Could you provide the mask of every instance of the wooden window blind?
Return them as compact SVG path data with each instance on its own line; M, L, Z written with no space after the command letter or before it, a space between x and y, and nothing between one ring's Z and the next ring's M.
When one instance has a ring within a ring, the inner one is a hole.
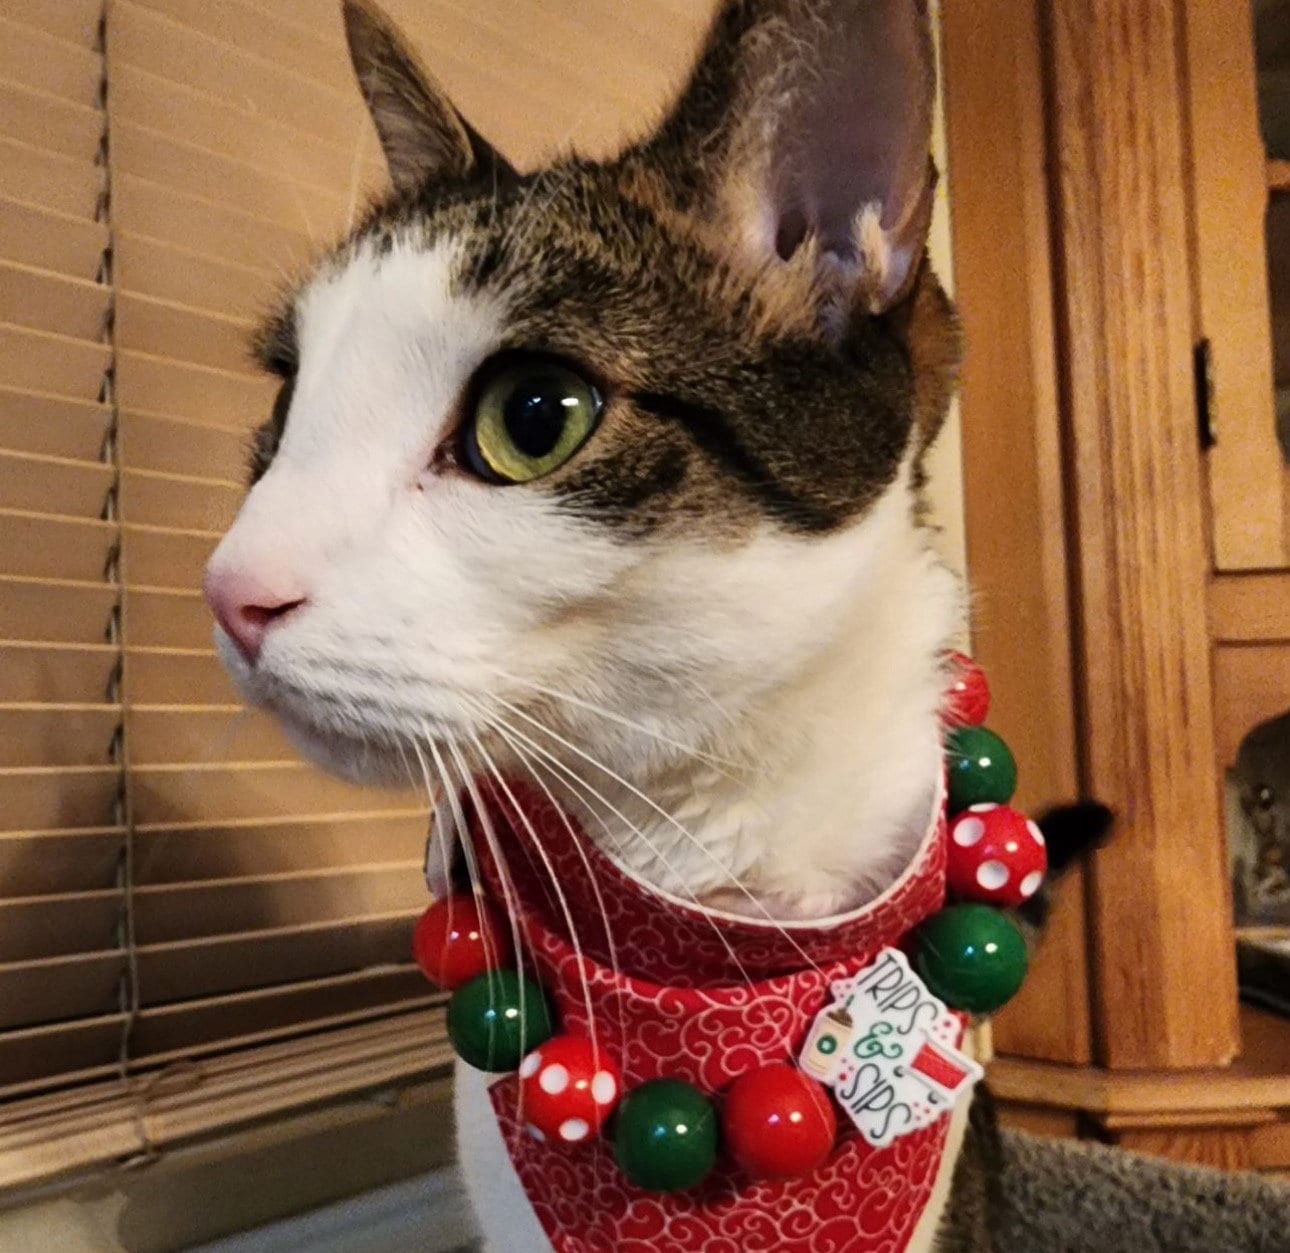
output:
M355 790L301 764L268 718L245 711L217 663L199 587L204 562L241 501L246 434L269 413L274 389L248 359L247 334L283 277L336 237L385 173L347 63L337 9L239 0L0 0L0 1187L114 1157L433 1064L444 1056L433 994L410 962L410 927L425 902L420 870L427 820L423 797Z

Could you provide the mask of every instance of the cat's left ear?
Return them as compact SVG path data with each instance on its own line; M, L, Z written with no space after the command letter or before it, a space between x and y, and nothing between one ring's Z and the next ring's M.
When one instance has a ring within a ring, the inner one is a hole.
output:
M754 265L792 257L805 243L815 246L828 280L855 312L881 313L900 303L913 287L923 257L937 179L930 152L935 95L935 57L927 0L726 0L686 91L658 133L638 149L688 202L684 207L705 213Z
M343 19L354 70L384 151L395 188L408 192L432 181L463 181L477 175L515 176L510 166L459 114L441 87L434 81L400 31L371 0L342 0Z

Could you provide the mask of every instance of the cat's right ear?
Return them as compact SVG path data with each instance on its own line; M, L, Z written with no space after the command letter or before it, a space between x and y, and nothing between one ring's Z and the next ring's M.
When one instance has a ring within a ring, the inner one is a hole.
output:
M400 31L371 0L342 0L343 19L353 67L384 152L394 186L401 191L412 191L430 182L460 182L476 176L514 175L508 163L461 117L444 92L424 67Z

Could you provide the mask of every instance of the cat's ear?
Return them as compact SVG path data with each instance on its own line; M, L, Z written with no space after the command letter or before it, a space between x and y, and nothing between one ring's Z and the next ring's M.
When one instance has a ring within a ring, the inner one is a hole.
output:
M935 59L927 0L726 0L686 90L658 133L638 149L689 202L685 207L708 214L754 263L792 257L805 243L817 248L820 261L854 310L879 314L900 302L910 291L922 260L937 180L930 153L935 94Z
M395 188L406 192L431 181L462 181L480 173L514 174L507 162L462 118L395 25L369 0L343 0L342 11L353 68L383 148Z

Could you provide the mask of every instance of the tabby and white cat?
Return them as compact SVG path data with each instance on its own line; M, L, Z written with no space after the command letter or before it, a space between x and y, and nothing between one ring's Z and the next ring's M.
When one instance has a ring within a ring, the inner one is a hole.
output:
M605 832L637 875L704 904L808 920L865 903L893 880L920 840L940 768L941 654L964 620L961 588L934 554L920 499L921 462L947 411L959 344L953 310L923 256L936 176L928 158L935 71L925 0L732 0L719 15L688 86L656 131L607 163L564 158L535 173L519 174L462 119L392 28L362 0L343 8L355 66L390 166L395 190L288 297L261 337L262 361L284 384L255 448L252 493L207 571L221 655L249 701L272 711L305 753L329 769L365 781L406 783L410 764L437 768L450 788L470 769L536 770L575 814L587 807L575 776L606 803L587 833ZM487 1192L482 1212L494 1250L522 1253L546 1248L499 1139L478 1077L461 1077L463 1173ZM934 1211L916 1247L931 1248ZM952 1154L937 1196L945 1204Z
M641 875L686 896L748 909L735 878L776 916L811 918L863 903L902 870L922 835L940 764L941 653L962 625L961 589L935 556L919 503L920 463L947 410L958 344L953 311L923 257L935 179L929 156L935 69L924 0L744 0L723 10L681 100L655 133L608 163L564 160L521 176L462 119L392 28L364 3L344 7L355 67L389 162L395 191L293 292L262 337L262 362L284 379L281 397L255 448L254 489L207 572L221 654L249 701L272 710L304 752L330 769L364 780L406 781L409 758L516 764L514 748L527 740L588 779L645 838L619 839ZM491 1120L477 1080L466 1084L466 1178L510 1173L498 1141L470 1149L471 1128ZM544 1247L517 1189L509 1207L490 1191L494 1247L514 1251ZM581 801L553 771L547 780L576 812Z

